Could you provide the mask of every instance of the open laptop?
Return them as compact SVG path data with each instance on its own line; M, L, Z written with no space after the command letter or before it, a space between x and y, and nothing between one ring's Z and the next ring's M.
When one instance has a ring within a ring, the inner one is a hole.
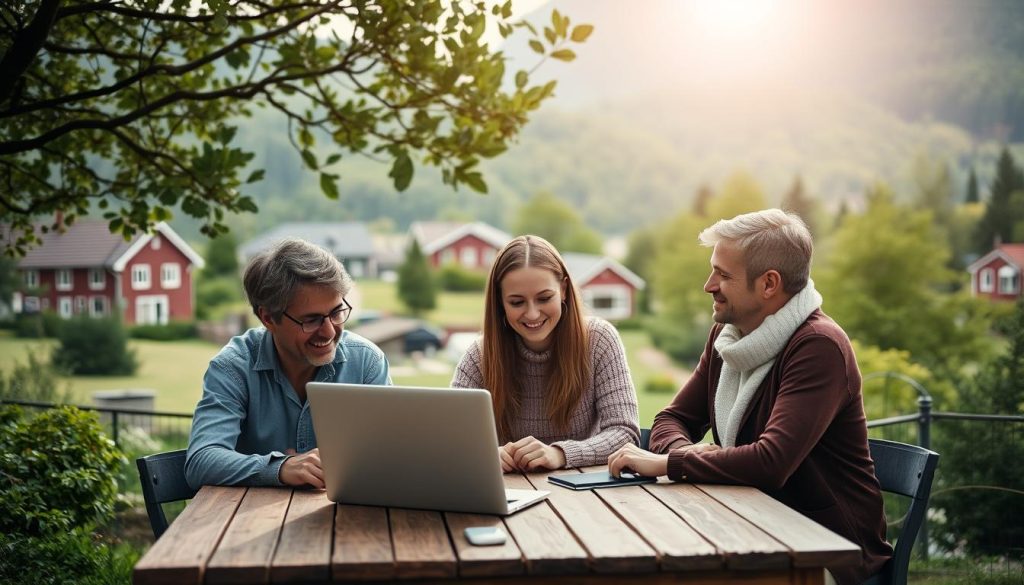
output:
M548 491L505 489L497 449L497 438L489 392L479 389L448 389L311 382L306 386L325 479L327 498L338 503L372 505L502 515L511 514L546 498Z

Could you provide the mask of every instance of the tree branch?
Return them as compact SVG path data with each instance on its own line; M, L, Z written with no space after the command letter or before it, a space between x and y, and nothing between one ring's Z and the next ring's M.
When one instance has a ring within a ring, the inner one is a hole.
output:
M42 47L55 20L61 0L41 0L39 7L29 24L16 35L9 49L0 61L0 78L6 81L0 85L0 104L6 103L14 91L16 83L29 67Z

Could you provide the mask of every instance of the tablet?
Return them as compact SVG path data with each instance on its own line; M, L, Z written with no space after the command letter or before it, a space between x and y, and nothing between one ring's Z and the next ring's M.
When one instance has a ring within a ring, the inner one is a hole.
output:
M657 477L648 477L627 473L622 473L620 478L612 477L607 470L578 474L567 474L553 475L548 477L549 482L569 489L580 490L652 483L657 481Z

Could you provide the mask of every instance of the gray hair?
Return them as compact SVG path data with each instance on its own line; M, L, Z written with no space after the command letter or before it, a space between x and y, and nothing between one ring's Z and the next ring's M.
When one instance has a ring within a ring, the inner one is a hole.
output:
M344 298L351 290L354 283L340 261L325 249L301 239L289 238L279 242L273 247L256 255L247 265L243 277L245 293L254 313L258 316L261 307L267 311L275 322L279 322L284 312L299 288L305 285L315 285L335 290Z
M728 220L720 220L700 233L698 237L702 245L711 247L721 241L735 243L742 252L746 267L748 285L756 278L771 269L778 271L782 278L784 292L794 294L800 292L808 283L813 246L812 237L805 223L798 215L777 209L769 209L740 215Z

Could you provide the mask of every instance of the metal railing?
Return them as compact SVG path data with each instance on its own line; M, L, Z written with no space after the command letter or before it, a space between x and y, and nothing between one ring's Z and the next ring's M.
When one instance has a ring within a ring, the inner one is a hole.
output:
M192 413L178 413L154 411L143 409L101 407L72 404L68 404L82 410L100 413L100 423L110 428L111 438L116 445L121 446L121 429L128 427L136 427L145 430L149 435L158 436L180 436L186 442L191 427ZM53 403L6 399L0 402L38 409L47 409L62 406Z

